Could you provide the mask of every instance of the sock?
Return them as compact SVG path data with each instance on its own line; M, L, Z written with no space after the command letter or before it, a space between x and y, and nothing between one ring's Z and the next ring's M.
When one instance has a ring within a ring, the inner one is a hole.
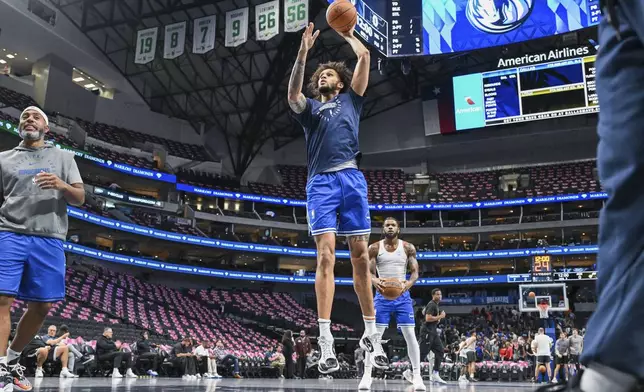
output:
M637 381L635 377L612 368L607 367L596 363L591 363L586 371L583 375L580 383L581 389L585 392L601 392L605 391L618 392L626 392L630 391Z
M7 358L6 356L2 356L1 358L0 356L0 364L2 364L6 365L7 363Z
M330 331L330 327L331 321L326 319L321 319L321 317L318 321L320 333L320 336L329 339L333 339L332 335Z
M365 335L370 336L376 333L377 331L375 321L375 317L363 316L363 318L365 325Z
M17 352L9 348L7 351L7 362L10 363L15 360L19 358L21 354L21 352Z
M421 375L420 358L420 351L418 342L415 333L415 326L401 326L402 333L407 345L408 354L412 365L413 375Z

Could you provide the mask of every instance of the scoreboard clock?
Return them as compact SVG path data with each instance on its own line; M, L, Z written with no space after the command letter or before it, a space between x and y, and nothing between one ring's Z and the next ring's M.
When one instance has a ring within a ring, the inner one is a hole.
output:
M535 255L532 260L532 275L533 281L537 282L546 282L553 281L552 256L547 254L542 255Z

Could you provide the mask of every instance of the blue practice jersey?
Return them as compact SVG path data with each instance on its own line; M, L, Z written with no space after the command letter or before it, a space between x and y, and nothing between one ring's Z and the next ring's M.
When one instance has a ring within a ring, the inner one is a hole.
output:
M325 103L308 98L306 108L301 114L295 114L295 118L304 127L306 142L308 170L308 179L311 180L315 175L360 156L358 134L360 116L365 98L357 94L350 88L347 93L339 94L331 100Z

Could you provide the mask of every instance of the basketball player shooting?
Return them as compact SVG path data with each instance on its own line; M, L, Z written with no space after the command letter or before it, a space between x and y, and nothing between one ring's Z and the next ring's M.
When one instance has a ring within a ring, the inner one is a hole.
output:
M320 335L318 342L322 354L317 368L324 375L340 369L333 347L334 340L330 330L330 319L335 289L334 274L336 234L348 236L353 273L354 287L360 303L365 325L365 332L359 344L370 356L372 365L381 369L388 368L388 360L383 351L375 325L375 314L369 266L368 241L371 230L370 214L368 206L366 180L358 168L359 155L358 130L360 115L369 78L370 52L353 34L353 28L344 33L339 33L351 46L357 58L357 63L352 77L344 62L320 64L310 80L309 88L315 99L306 98L302 92L307 54L319 35L312 23L305 30L291 76L288 91L288 101L296 119L304 129L306 143L308 167L307 200L307 217L310 231L315 239L317 251L317 264L315 288L318 308Z
M0 153L0 277L0 369L0 391L5 392L14 390L31 391L33 387L24 375L24 367L18 362L22 351L40 329L53 303L65 299L65 256L63 244L68 230L67 204L80 205L84 204L85 194L81 177L72 153L61 150L44 142L44 135L49 129L49 122L45 113L37 107L27 107L20 116L19 134L23 141L14 149ZM11 305L16 297L28 302L28 306L19 323L11 347L7 350L7 344L11 329L10 314Z
M391 314L395 312L397 325L401 330L407 345L408 356L412 365L412 375L405 371L405 378L412 383L416 391L426 391L421 374L420 361L420 350L415 331L415 323L413 303L409 290L417 281L419 274L419 268L414 245L399 239L400 231L399 221L390 217L385 219L383 226L383 233L384 239L369 246L370 267L372 274L372 283L377 291L374 302L376 311L376 326L380 337L389 325ZM372 365L366 360L365 370L359 386L359 390L369 390L372 382ZM382 294L392 282L400 286L400 295L394 299L387 299ZM408 266L411 272L409 280L406 279Z

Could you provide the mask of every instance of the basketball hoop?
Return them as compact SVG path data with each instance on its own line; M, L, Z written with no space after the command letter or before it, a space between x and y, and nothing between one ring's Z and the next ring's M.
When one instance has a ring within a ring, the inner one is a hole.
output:
M549 317L548 314L550 306L547 302L542 302L544 303L539 303L537 306L539 310L541 320L542 319L546 319Z

